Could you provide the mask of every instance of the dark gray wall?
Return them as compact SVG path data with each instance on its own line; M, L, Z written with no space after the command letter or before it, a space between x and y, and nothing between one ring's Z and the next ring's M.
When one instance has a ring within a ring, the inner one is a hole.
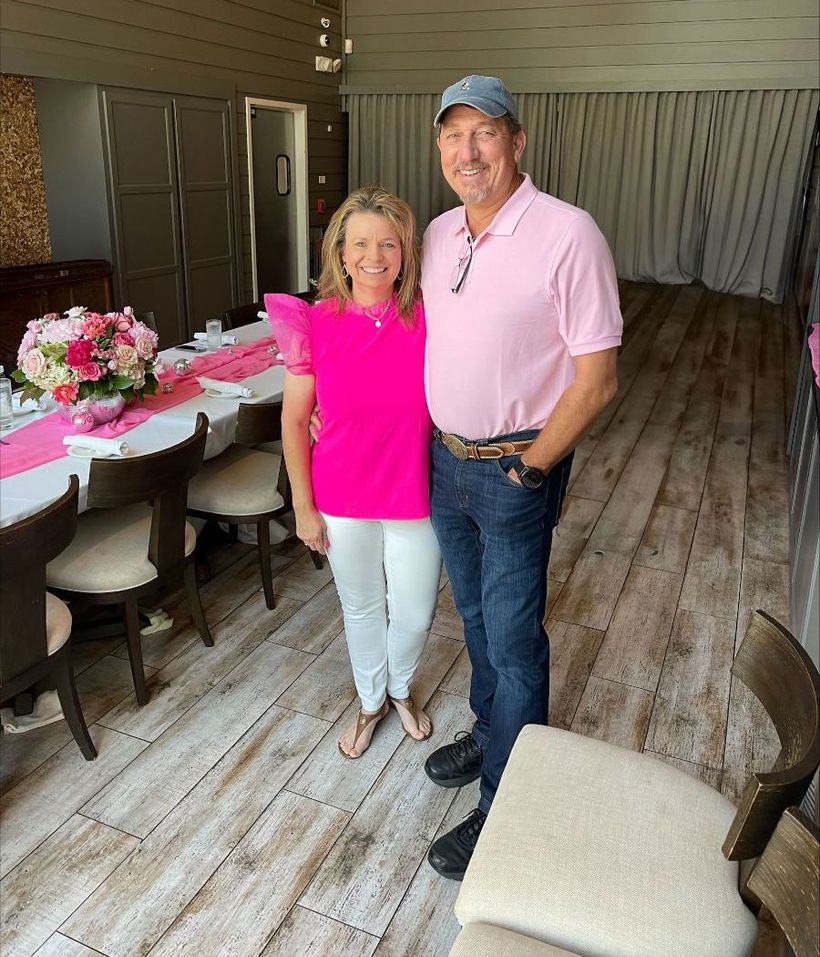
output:
M34 83L52 254L54 261L77 259L112 259L101 133L101 122L97 87L92 84L36 79Z
M400 5L377 0L347 0L347 35L355 41L354 53L347 60L344 92L435 92L469 72L501 75L515 92L564 91L568 92L739 89L801 89L818 87L818 33L817 0L550 0L516 0L506 5L498 0L404 0Z
M347 125L339 95L340 76L315 72L314 59L317 54L341 56L342 16L308 0L196 0L155 0L149 4L125 0L45 0L0 0L2 71L22 75L229 99L232 104L241 242L245 263L250 262L247 178L247 166L238 158L244 150L244 99L246 95L307 104L309 125L309 176L311 225L324 225L347 191ZM322 51L317 42L321 32L331 33L331 48ZM327 213L316 213L316 200L326 198ZM332 18L329 31L320 27L321 16ZM326 175L326 185L318 186L318 175Z

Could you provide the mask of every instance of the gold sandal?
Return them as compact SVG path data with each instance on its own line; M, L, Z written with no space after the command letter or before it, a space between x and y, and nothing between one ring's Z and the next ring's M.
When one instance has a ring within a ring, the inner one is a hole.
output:
M401 706L405 708L411 715L416 722L417 727L420 729L417 709L411 695L403 699L395 699L388 695L387 699L394 707ZM421 738L417 738L404 728L405 732L415 740L420 742L429 739L433 730L431 720L431 730Z
M371 724L384 718L388 712L389 708L386 700L377 712L371 714L367 714L359 710L356 723L356 732L351 747L355 749L358 741L365 729ZM360 757L365 753L364 751L359 755L351 755L343 750L340 740L337 744L340 754L345 758L354 760Z

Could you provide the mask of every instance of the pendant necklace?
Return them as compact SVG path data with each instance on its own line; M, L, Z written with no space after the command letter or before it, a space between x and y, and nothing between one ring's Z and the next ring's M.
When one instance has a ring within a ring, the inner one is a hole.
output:
M369 312L367 307L363 307L365 315L372 320L376 328L381 328L382 324L382 320L391 306L392 304L392 297L387 302L384 308L379 315L375 316L370 312Z

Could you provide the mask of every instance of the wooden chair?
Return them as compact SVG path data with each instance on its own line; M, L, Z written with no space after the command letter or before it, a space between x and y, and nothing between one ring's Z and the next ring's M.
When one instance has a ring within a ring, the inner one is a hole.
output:
M795 806L785 811L749 878L748 887L773 917L784 934L796 957L820 957L820 901L817 896L820 885L820 847L817 828L806 819Z
M135 314L134 318L149 327L154 333L158 333L157 325L155 315L153 311L146 311L148 312L136 313Z
M269 521L291 508L291 491L281 455L248 447L280 440L282 401L266 403L241 403L239 407L235 443L220 455L208 461L190 483L188 493L188 514L211 518L234 527L240 524L255 524L259 561L266 604L269 609L275 608L271 562ZM316 569L323 567L320 554L310 551Z
M187 484L202 464L208 428L208 417L200 412L193 435L172 448L133 458L92 460L88 488L89 511L79 517L77 534L71 545L48 564L47 583L61 594L80 596L88 604L115 604L124 605L128 648L137 701L144 705L148 699L143 666L138 609L139 599L161 587L176 587L183 582L194 622L206 646L214 645L201 606L193 560L197 534L186 518Z
M225 311L223 318L223 328L227 330L250 324L259 321L258 312L265 309L263 303L255 302L231 308Z
M55 683L64 716L86 760L96 759L97 752L88 730L78 699L72 666L70 641L72 618L70 610L60 599L46 592L46 564L68 546L75 534L77 525L78 477L72 474L66 494L36 514L0 530L0 565L3 571L3 586L0 590L0 699L10 698L46 676Z
M753 774L738 809L714 789L684 771L651 757L555 728L529 725L518 737L461 888L455 911L462 924L496 925L587 957L747 957L757 934L756 897L745 887L746 863L762 853L785 808L801 800L820 761L820 677L807 654L786 629L761 611L753 614L731 671L762 701L779 735L782 750L771 772Z

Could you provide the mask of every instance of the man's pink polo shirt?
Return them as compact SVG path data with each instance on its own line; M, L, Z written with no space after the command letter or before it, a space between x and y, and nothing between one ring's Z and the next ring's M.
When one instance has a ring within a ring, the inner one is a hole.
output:
M615 269L606 241L588 213L537 190L528 175L489 226L473 243L472 260L459 294L451 291L459 272L459 262L468 253L468 234L464 206L446 212L429 224L424 237L422 284L427 322L425 377L428 405L433 421L442 430L474 440L542 427L562 394L574 379L573 357L617 347L621 341L622 325Z

